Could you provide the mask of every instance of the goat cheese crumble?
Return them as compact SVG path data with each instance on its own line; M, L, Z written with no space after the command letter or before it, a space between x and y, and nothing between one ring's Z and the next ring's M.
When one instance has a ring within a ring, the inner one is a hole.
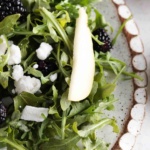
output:
M51 53L51 52L53 49L51 45L47 43L43 42L39 45L41 46L36 50L36 52L38 59L43 60L45 60Z
M17 65L13 66L13 69L12 76L15 81L17 81L22 78L24 74L23 69L21 65Z
M50 75L50 81L53 82L56 80L58 75L56 74L58 73L53 73L55 74Z
M37 64L36 64L32 66L34 67L32 68L36 69L40 66Z
M22 78L17 81L16 80L14 84L15 86L15 90L18 94L24 91L24 92L28 92L33 94L37 92L40 88L41 87L41 83L39 79L33 77L27 76L23 76Z
M19 46L12 44L10 47L10 56L8 61L8 65L12 65L19 64L21 61L21 52Z
M29 121L43 122L45 118L44 119L43 114L46 118L48 115L48 108L39 107L35 107L26 105L26 106L23 110L21 117L21 119Z

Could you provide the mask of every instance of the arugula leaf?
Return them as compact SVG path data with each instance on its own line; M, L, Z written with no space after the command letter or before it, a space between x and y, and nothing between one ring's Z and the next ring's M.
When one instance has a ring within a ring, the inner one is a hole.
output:
M36 57L35 57L35 52L32 52L27 58L26 60L22 61L22 65L23 65L24 69L27 69L29 65L30 66L32 64L33 61ZM26 70L25 71L26 71Z
M97 34L95 37L93 34L91 35L93 39L94 40L100 45L104 45L104 43L99 40Z
M0 35L4 35L2 34L6 35L11 34L9 33L13 32L14 28L14 25L18 24L17 23L18 18L19 20L20 14L13 14L15 15L10 15L4 18L0 23Z
M57 49L57 54L54 54L54 56L55 56L59 66L59 69L64 76L67 77L69 76L69 71L68 71L63 67L61 62L60 59L61 59L60 55L61 51L60 47L60 43L59 42Z
M63 11L59 11L58 15L57 13L57 18L59 19L57 19L62 27L64 28L67 24L68 23L70 23L71 22L69 14L66 10L61 10Z
M90 106L90 104L88 100L84 100L84 101L80 103L81 102L78 103L72 102L71 105L72 108L68 116L68 117L72 117L77 115L81 113L83 111Z
M73 127L73 129L79 136L84 137L88 137L89 135L90 134L94 132L95 132L96 129L100 129L107 125L111 125L113 127L113 131L117 133L119 132L119 130L115 120L107 118L105 118L103 119L97 123L89 125L87 125L81 128L83 129L79 130L78 130L77 126L77 122L74 122Z
M44 122L42 122L41 126L38 132L39 132L39 137L42 138L44 134L44 131L46 127L47 125L48 127L49 121L48 119L45 119Z
M29 43L29 37L28 36L23 39L21 41L18 45L20 47L21 53L21 57L22 59L26 58L27 54L27 50Z
M87 6L91 4L92 4L102 1L100 0L70 0L71 3L75 5Z
M54 85L52 86L53 96L53 100L55 104L57 104L58 92L58 91Z
M7 64L10 54L10 53L9 49L8 51L5 55L1 55L0 58L0 71L3 71L4 66Z
M35 4L33 10L36 9L38 9L40 7L45 7L46 9L50 9L49 5L50 1L51 0L35 0Z
M88 97L91 103L93 103L94 97L97 92L98 88L98 84L95 80L93 83L93 85L90 95Z
M60 10L58 11L62 10L66 10L68 12L72 23L76 21L75 20L78 16L78 7L77 9L76 5L74 5L70 2L65 3L65 2L62 1L62 2L58 4L55 6L56 10Z
M106 109L109 110L113 110L114 108L113 104L118 100L116 99L115 98L113 94L108 97L104 99L99 103L99 107L95 109L95 112L101 112Z
M52 106L50 106L49 110L49 114L52 115L53 115L57 118L61 118L60 117L59 113L57 109L58 103L58 91L54 85L52 87L53 98L52 99L54 103L54 105Z
M105 143L102 139L98 138L95 140L94 141L92 140L88 137L89 138L85 138L81 141L83 141L83 145L84 145L86 150L108 150L108 144Z
M5 35L4 37L6 41L7 46L7 50L5 54L4 55L0 55L0 71L2 72L4 67L5 67L7 63L10 56L10 48L8 44L8 41Z
M26 92L23 92L21 93L14 98L14 104L15 110L19 110L21 108L22 109L27 105L34 106L38 106L40 103L45 102L45 98L42 96L38 97L30 93Z
M68 54L72 55L71 54L71 52L73 48L72 49L72 44L64 29L62 27L56 18L53 14L54 13L52 13L43 7L39 9L40 12L42 16L45 21L46 22L47 22L48 27L52 25L53 27L60 36L67 47L68 49Z
M49 3L50 5L50 0L22 0L22 1L28 12L31 12L40 7L44 7L48 9L50 9Z
M66 111L69 107L71 105L71 101L68 100L68 89L67 91L63 93L61 98L60 101L60 105L63 111Z
M104 28L110 25L105 21L105 20L104 16L96 9L94 9L95 15L95 20L92 22L96 25L95 26L93 30L96 30L98 28Z
M0 142L5 143L11 146L11 147L16 149L17 150L27 150L21 143L21 141L18 143L17 139L15 139L15 134L16 134L14 129L13 131L13 129L9 127L7 130L3 131L4 135L7 131L7 135L3 136L0 135Z
M116 35L112 41L112 45L114 45L116 43L117 39L122 31L126 24L132 17L131 15L128 19L126 19L120 27Z
M62 67L66 66L68 62L68 58L69 59L67 54L64 52L62 52L61 57L61 63Z
M49 110L49 114L51 115L55 115L55 113L58 117L58 111L56 106L54 105L50 107Z
M0 83L5 90L8 86L8 84L10 73L11 72L0 72Z
M106 99L105 98L110 96L115 89L116 88L116 84L108 84L104 85L104 86L100 88L102 99Z
M34 27L33 28L33 33L38 34L39 33L43 33L43 31L47 28L45 24L41 24L43 25L37 25Z
M7 148L6 144L4 143L0 143L0 149L2 150L6 150Z
M117 101L116 100L114 96L115 95L110 95L110 96L104 99L101 99L96 101L84 110L82 113L83 114L90 115L87 117L91 118L93 117L92 121L93 123L93 120L96 118L94 117L93 116L93 115L98 114L99 116L99 121L101 118L101 114L103 114L103 110L107 109L112 107L113 103ZM90 118L89 122L91 120ZM98 119L97 117L96 120Z
M38 70L34 69L31 65L25 70L29 73L28 74L34 75L33 76L37 77L41 78L39 77L43 76L42 72Z
M55 149L62 150L73 150L74 148L75 146L76 148L76 144L80 139L80 137L74 133L71 133L68 138L67 138L63 140L56 139L52 139L48 142L46 142L42 144L41 145L39 148L41 150L57 150Z

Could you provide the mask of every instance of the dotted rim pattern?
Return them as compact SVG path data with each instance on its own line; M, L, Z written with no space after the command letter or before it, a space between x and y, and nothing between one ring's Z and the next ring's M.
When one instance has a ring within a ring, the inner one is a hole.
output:
M146 89L148 82L148 78L146 72L147 67L147 63L145 58L143 54L144 50L143 44L139 36L139 30L133 18L126 23L124 30L124 33L127 39L128 44L130 49L132 61L133 71L142 77L143 80L133 79L134 87L133 100L134 98L134 105L131 110L129 118L124 132L119 139L117 143L113 149L116 150L132 150L134 146L136 139L136 138L140 132L143 119L144 119L145 113L145 107L147 99L147 93ZM126 4L124 0L112 0L112 1L116 7L121 23L122 23L127 19L130 17L131 13L130 9L126 6Z

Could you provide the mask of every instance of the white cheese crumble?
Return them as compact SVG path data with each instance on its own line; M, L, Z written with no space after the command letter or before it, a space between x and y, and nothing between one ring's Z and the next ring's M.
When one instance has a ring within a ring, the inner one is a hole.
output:
M57 73L53 73L55 74L50 75L50 81L53 82L57 79L58 74Z
M1 148L0 149L1 150L7 150L7 147L3 147Z
M40 89L41 85L41 83L39 79L33 77L27 76L23 76L20 80L16 81L15 80L14 86L15 84L15 90L18 94L24 91L27 92L34 94L35 93Z
M28 106L27 104L23 110L21 117L21 119L29 121L43 122L46 116L47 118L48 115L48 108L38 107Z
M8 41L8 45L11 46L13 43L13 41Z
M16 45L12 44L10 47L10 56L8 61L8 65L12 65L19 64L21 61L21 53L20 48Z
M38 64L36 64L32 66L34 67L32 68L37 69L39 67Z
M16 93L15 89L12 89L12 94L15 94Z
M3 41L0 43L0 55L4 55L7 49L7 43L5 38L3 34L2 36L1 34L0 39L1 40Z
M21 65L17 65L13 66L13 69L12 76L15 81L17 81L22 78L24 74L23 69Z
M39 45L41 46L36 50L36 52L38 59L43 60L44 60L50 55L52 50L53 50L52 46L47 43L43 42Z

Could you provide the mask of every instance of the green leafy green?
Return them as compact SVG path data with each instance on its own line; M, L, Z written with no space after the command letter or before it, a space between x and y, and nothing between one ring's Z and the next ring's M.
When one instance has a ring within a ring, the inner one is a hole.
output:
M17 23L18 18L19 20L20 14L13 14L15 15L11 15L4 18L5 19L1 21L0 24L0 35L4 35L3 34L7 35L11 33L14 29L14 27Z
M86 100L81 103L72 103L71 106L72 108L68 116L68 117L72 117L77 115L78 114L79 114L83 111L90 106L90 104L88 100Z
M126 24L132 17L131 15L127 20L124 21L124 22L119 29L116 35L112 41L112 45L114 45L116 42L118 37L122 31Z
M18 44L19 48L20 46L22 59L26 58L27 54L27 50L29 42L29 41L28 37L29 39L28 35L26 38L22 39L22 41Z
M49 150L55 150L57 149L62 150L66 150L64 149L69 150L73 150L74 148L75 146L76 148L76 144L80 139L80 137L74 133L71 133L68 138L67 138L64 140L55 139L51 139L49 142L45 142L45 143L41 145L39 149L42 150L46 150L44 149Z
M15 138L15 134L16 134L14 130L13 129L9 127L7 130L1 131L1 133L0 138L0 142L8 144L13 148L17 149L18 150L28 150L21 144L21 140L18 144L18 140L16 139ZM8 133L6 136L6 131ZM5 135L1 136L3 133Z
M104 150L108 150L108 146L109 147L102 139L97 138L96 140L92 140L89 138L84 138L83 141L83 145L84 145L86 150L101 150L99 149Z
M4 36L5 42L6 40L7 49L5 54L4 55L0 55L0 71L4 71L3 70L7 63L9 59L10 55L10 47L8 45L8 41L6 36Z
M71 54L72 48L72 44L70 40L69 39L69 38L64 30L54 15L55 14L53 14L43 7L44 8L40 8L40 10L39 10L45 22L46 22L49 29L49 30L51 29L55 29L61 37L63 41L66 45L68 49L68 53ZM56 41L57 43L57 40Z
M0 72L0 83L3 87L4 89L8 87L8 83L10 74L10 72Z
M66 92L62 94L62 96L60 100L60 105L63 111L66 111L69 107L71 105L71 101L68 100L68 91L66 91Z
M76 5L80 4L81 6L85 6L95 3L102 1L100 0L70 0L71 3L75 5Z
M15 110L17 110L21 108L21 109L25 107L26 105L37 106L41 103L44 102L45 102L45 98L43 96L39 97L36 96L30 93L24 92L21 93L15 97L14 98L14 104Z
M36 77L40 77L43 76L42 72L33 68L32 66L29 66L26 71L29 73L27 74L30 74Z
M103 119L100 121L98 123L85 126L80 130L77 129L77 122L74 122L73 126L73 130L80 136L82 137L86 137L90 135L89 134L93 133L96 129L98 129L102 128L107 125L111 125L113 128L114 132L118 133L119 131L118 126L116 124L115 120L110 119L106 118L104 119Z
M104 16L102 14L101 15L97 9L94 9L95 15L95 23L94 21L95 25L94 31L95 30L98 28L104 28L109 25L105 20Z

